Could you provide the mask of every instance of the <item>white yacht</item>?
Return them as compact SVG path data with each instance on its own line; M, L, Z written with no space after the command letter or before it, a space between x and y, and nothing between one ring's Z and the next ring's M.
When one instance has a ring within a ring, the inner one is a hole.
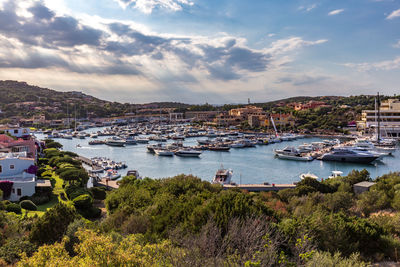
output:
M308 172L308 173L299 174L301 175L299 176L302 180L306 178L306 177L314 179L318 179L319 177L316 175L312 173Z
M230 184L232 179L233 171L229 169L224 169L221 165L221 167L216 173L216 174L213 179L213 183L215 184L219 184L223 185L226 184Z
M155 154L159 156L173 156L174 154L174 152L170 150L162 148L155 148L154 151Z
M108 139L106 139L105 144L110 146L123 147L126 145L126 141L118 137L114 136L115 137L112 137Z
M334 170L336 171L332 171L332 174L333 175L329 176L329 178L333 178L342 177L343 173L344 172L340 171Z
M275 156L281 159L295 160L300 161L312 161L313 159L313 157L309 156L303 156L296 148L292 147L285 147L284 149L280 150L275 150Z

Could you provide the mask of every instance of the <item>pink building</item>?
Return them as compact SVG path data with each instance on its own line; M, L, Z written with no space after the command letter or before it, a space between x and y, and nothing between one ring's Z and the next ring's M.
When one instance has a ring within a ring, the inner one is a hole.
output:
M6 152L4 153L15 152L26 152L28 157L36 160L37 156L37 149L35 140L31 139L26 140L22 139L18 139L16 140L13 138L4 134L0 134L0 152Z

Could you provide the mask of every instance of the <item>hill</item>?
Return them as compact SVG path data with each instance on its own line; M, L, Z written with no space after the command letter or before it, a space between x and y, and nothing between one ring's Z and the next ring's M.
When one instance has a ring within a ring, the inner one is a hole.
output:
M155 108L184 108L190 105L172 102L164 102L133 105L135 104L125 104L103 100L97 98L78 91L62 92L46 88L30 85L25 82L6 80L0 82L0 87L1 95L0 102L1 118L8 118L16 116L26 118L30 118L35 115L44 114L47 119L58 119L67 117L68 115L72 117L76 115L79 118L88 117L105 117L120 116L138 108L144 108L148 107Z

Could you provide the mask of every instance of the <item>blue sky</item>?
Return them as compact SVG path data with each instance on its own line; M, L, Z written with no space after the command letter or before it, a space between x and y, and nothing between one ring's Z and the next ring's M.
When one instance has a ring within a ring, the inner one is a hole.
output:
M80 90L104 99L126 102L139 103L155 101L178 101L190 103L231 103L246 102L248 98L256 102L260 102L301 95L341 95L374 94L378 91L385 94L398 94L400 81L400 0L340 0L332 1L290 0L286 1L270 0L94 0L0 0L0 79L11 79L60 90Z

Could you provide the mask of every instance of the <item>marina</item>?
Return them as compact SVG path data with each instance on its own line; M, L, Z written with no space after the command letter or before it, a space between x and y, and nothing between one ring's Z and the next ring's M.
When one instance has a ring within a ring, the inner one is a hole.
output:
M142 177L159 178L169 177L184 173L194 175L204 180L211 181L221 164L233 171L232 181L238 185L245 184L263 184L267 182L271 184L291 184L300 181L299 174L311 172L321 179L326 179L330 176L332 171L341 170L345 176L353 169L361 170L366 168L370 173L372 178L394 171L400 171L398 163L400 153L397 149L391 154L369 164L364 164L316 160L329 150L321 148L324 144L337 145L337 140L317 137L293 138L290 134L278 141L268 143L267 139L249 134L244 138L234 141L239 133L233 132L232 138L223 133L219 135L212 131L205 135L190 131L186 136L179 135L180 140L169 138L165 135L149 133L144 135L141 131L135 135L136 140L146 140L135 145L113 146L108 146L101 143L108 139L112 139L113 133L105 128L86 129L85 137L95 133L98 137L94 139L89 137L83 139L79 138L67 139L61 138L55 139L62 144L64 150L72 151L86 158L93 158L101 156L109 158L116 162L125 162L128 168L117 171L124 177L128 169L136 169L141 173ZM300 149L312 156L314 160L284 160L275 157L276 150L281 150L288 146ZM167 148L176 150L171 153L162 151ZM88 145L93 139L100 145ZM230 146L222 144L222 140L230 141ZM38 138L44 139L46 135L36 134ZM308 150L317 146L322 146L314 151ZM155 153L154 148L159 151L159 157ZM122 141L117 138L117 143ZM153 153L148 152L153 149Z

